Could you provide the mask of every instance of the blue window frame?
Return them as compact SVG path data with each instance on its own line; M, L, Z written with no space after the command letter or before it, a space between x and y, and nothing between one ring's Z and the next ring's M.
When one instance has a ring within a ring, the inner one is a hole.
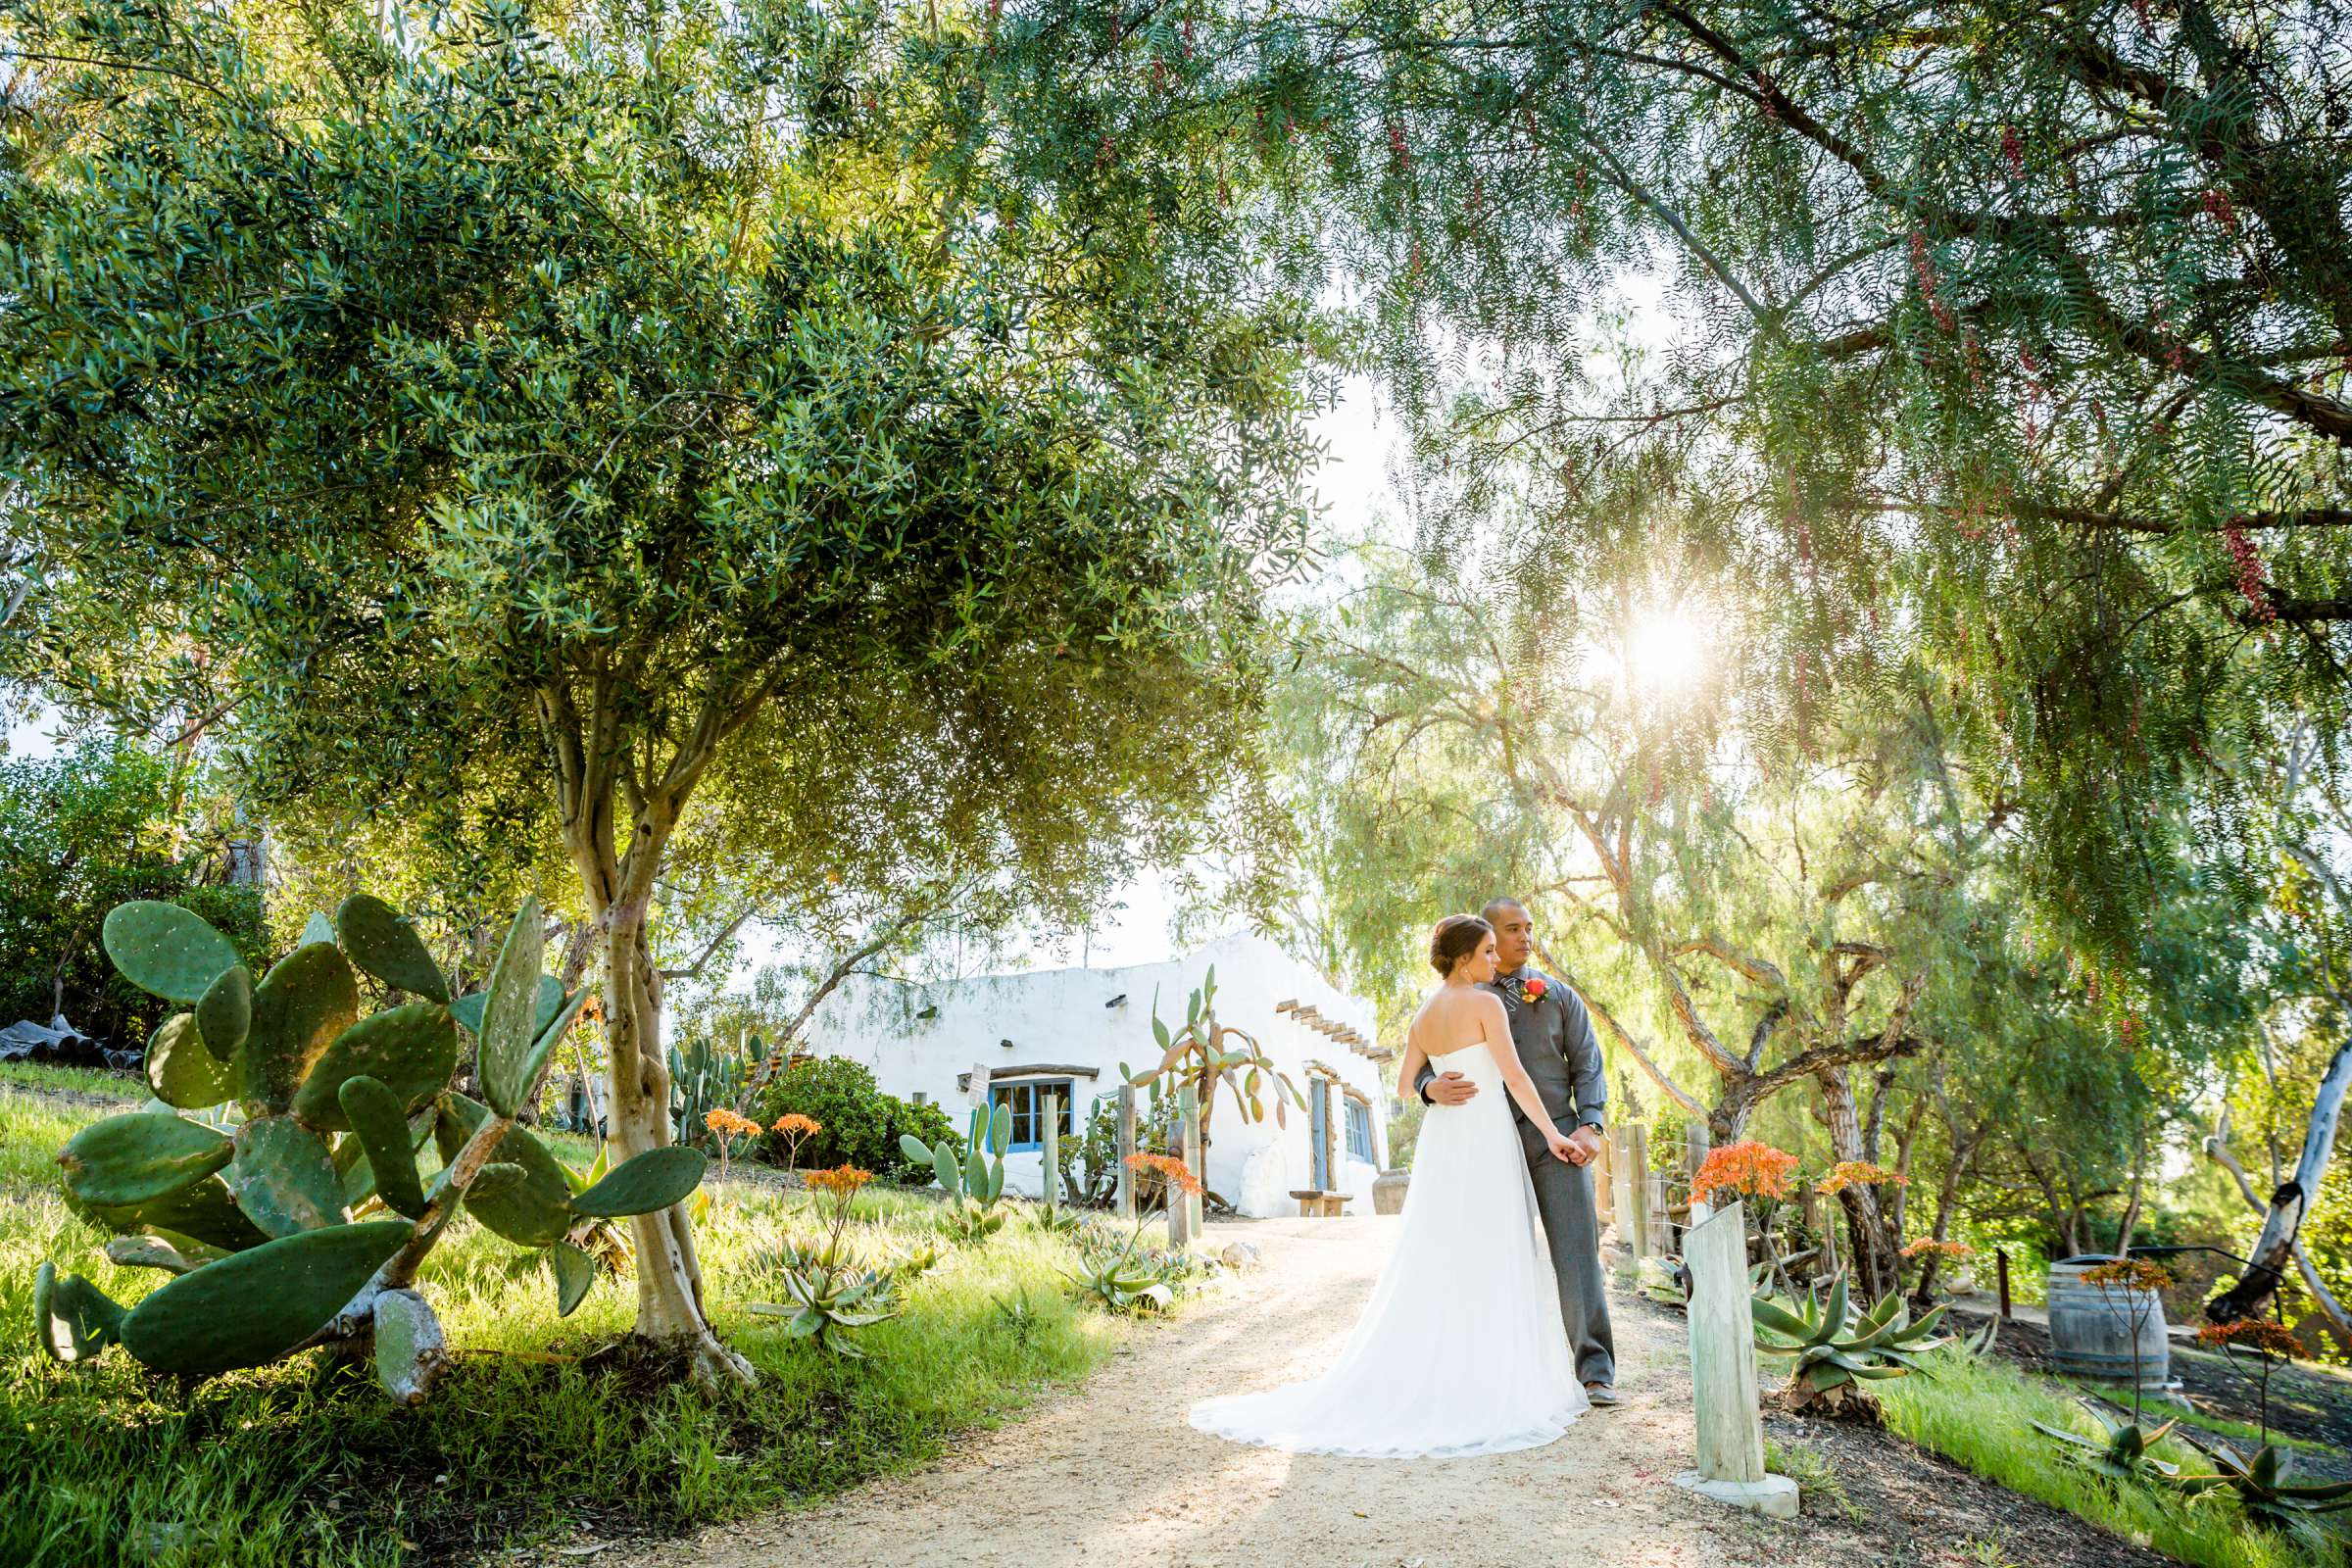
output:
M1346 1101L1346 1126L1347 1148L1350 1155L1367 1163L1377 1163L1374 1149L1369 1105L1351 1098Z
M1057 1120L1061 1138L1073 1137L1073 1079L1047 1080L1026 1080L990 1086L992 1104L1005 1104L1010 1112L1011 1130L1008 1150L1040 1152L1043 1148L1043 1107L1045 1095L1059 1096Z

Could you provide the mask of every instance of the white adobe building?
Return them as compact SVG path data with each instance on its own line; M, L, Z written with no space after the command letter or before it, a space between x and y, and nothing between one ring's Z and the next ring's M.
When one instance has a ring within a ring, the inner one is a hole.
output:
M1268 1217L1299 1211L1290 1193L1310 1188L1347 1194L1347 1212L1369 1213L1371 1184L1384 1164L1395 1070L1391 1053L1376 1044L1374 1009L1260 937L1236 933L1171 961L1107 969L1066 968L925 984L853 975L822 1003L808 1024L801 1048L816 1055L853 1057L868 1066L884 1092L944 1106L960 1133L975 1068L985 1068L988 1098L1011 1107L1015 1133L1006 1160L1006 1189L1040 1197L1044 1096L1058 1094L1065 1139L1080 1131L1097 1099L1116 1096L1121 1061L1140 1072L1160 1057L1151 1026L1155 993L1159 1016L1173 1029L1182 1027L1188 995L1215 968L1217 1021L1250 1033L1310 1102L1307 1113L1291 1106L1286 1127L1276 1125L1269 1095L1264 1121L1248 1121L1224 1087L1209 1126L1206 1184L1248 1215Z

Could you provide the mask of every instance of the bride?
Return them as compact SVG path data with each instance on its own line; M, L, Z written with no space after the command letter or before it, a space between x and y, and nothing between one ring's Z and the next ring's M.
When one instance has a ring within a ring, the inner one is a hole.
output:
M1563 1331L1555 1272L1545 1249L1525 1155L1503 1096L1479 1093L1460 1105L1430 1104L1421 1129L1397 1245L1337 1362L1324 1375L1263 1393L1202 1399L1190 1407L1190 1424L1210 1435L1286 1451L1391 1457L1444 1457L1501 1452L1548 1444L1590 1406ZM1558 1158L1568 1160L1571 1145L1550 1118L1517 1054L1501 1000L1479 986L1496 973L1493 927L1474 915L1452 915L1437 925L1430 959L1444 979L1410 1024L1397 1093L1408 1096L1425 1059L1461 1072L1483 1089L1504 1086Z

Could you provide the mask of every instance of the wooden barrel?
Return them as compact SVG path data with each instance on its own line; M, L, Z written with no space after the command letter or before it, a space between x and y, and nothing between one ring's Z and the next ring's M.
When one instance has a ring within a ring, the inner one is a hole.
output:
M2051 1262L2047 1273L2047 1300L2053 1364L2060 1373L2129 1386L2134 1373L2133 1331L2137 1322L2137 1373L2143 1393L2160 1393L2169 1380L2169 1346L2162 1300L2152 1292L2085 1284L2082 1275L2111 1257L2083 1255Z

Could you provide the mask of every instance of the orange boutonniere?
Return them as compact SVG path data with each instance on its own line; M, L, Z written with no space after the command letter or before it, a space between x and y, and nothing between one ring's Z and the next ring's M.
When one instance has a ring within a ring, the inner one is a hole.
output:
M1539 976L1530 976L1523 985L1523 994L1526 1001L1533 1004L1541 1001L1547 989L1544 980Z

